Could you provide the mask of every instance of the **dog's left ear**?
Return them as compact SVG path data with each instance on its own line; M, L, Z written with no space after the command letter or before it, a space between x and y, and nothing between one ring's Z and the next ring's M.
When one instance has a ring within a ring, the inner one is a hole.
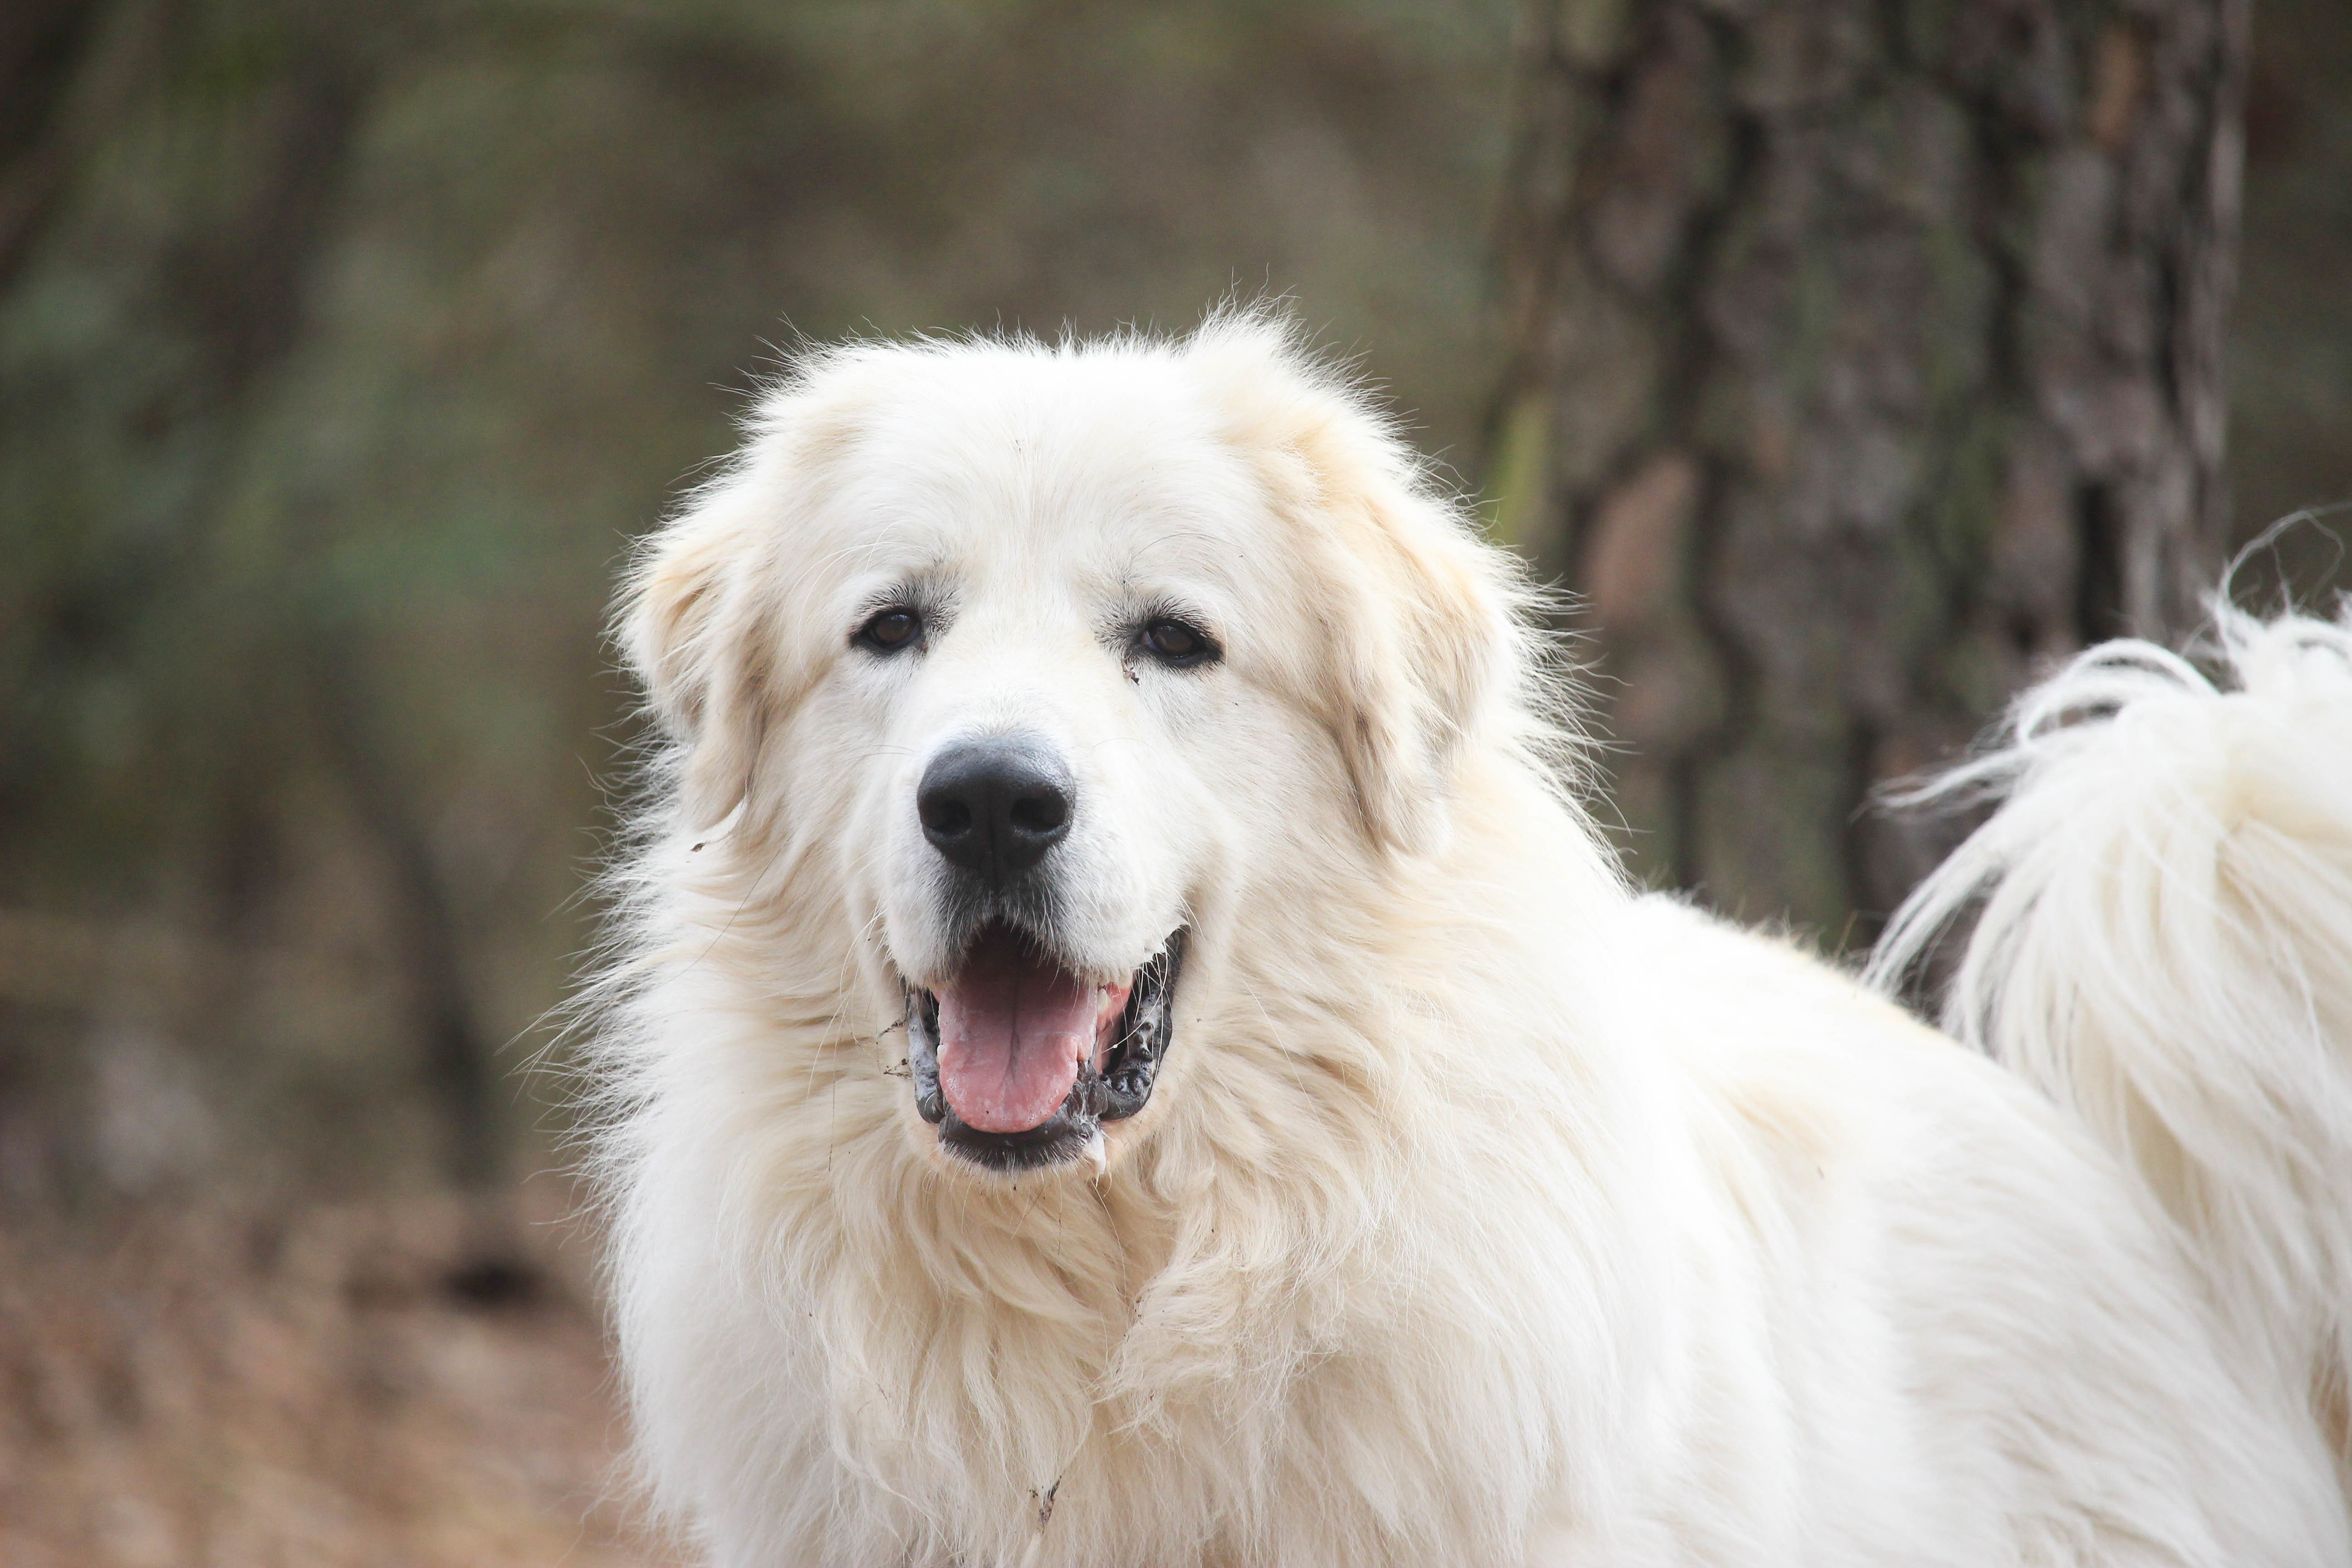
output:
M1385 847L1410 854L1433 852L1445 841L1456 761L1488 723L1515 655L1517 636L1492 551L1465 537L1451 508L1404 485L1372 484L1350 488L1334 484L1323 506L1335 536L1327 540L1326 571L1349 589L1331 617L1333 728L1370 835Z
M1524 657L1508 559L1475 537L1462 510L1426 483L1418 459L1359 392L1305 360L1286 323L1257 312L1215 320L1194 340L1191 353L1228 412L1228 434L1255 458L1275 505L1295 521L1318 591L1307 608L1321 623L1328 662L1310 676L1351 782L1368 836L1381 847L1413 855L1443 847L1456 763L1465 748L1498 719Z

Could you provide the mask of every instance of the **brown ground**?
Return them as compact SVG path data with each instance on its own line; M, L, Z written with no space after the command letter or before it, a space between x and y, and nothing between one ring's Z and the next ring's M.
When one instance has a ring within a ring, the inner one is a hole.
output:
M612 1568L671 1563L617 1500L614 1461L619 1434L602 1331L581 1282L580 1251L559 1228L437 1199L273 1215L146 1215L94 1236L67 1236L55 1226L0 1231L0 1563L9 1568L339 1568L342 1565Z

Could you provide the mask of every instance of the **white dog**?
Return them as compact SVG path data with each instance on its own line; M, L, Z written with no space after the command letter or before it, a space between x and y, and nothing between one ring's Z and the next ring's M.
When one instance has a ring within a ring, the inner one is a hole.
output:
M1970 775L2015 797L1896 925L1896 963L1986 881L1995 885L1956 990L1958 1026L2022 1068L2007 1072L1796 949L1630 889L1573 797L1517 579L1361 397L1246 313L1179 342L864 343L812 355L763 401L743 451L646 550L626 594L625 645L673 742L628 870L632 895L602 1025L620 1344L650 1485L717 1563L867 1565L2330 1564L2352 1563L2343 1479L2352 1278L2352 627L2224 621L2241 692L2147 649L2094 654L2021 712L2014 746Z

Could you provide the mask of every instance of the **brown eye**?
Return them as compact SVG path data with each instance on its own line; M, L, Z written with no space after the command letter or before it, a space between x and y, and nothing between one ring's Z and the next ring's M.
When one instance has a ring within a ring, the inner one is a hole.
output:
M904 607L892 607L877 614L861 627L854 640L877 650L886 652L895 651L915 641L922 626L918 613Z
M1159 617L1147 622L1139 638L1143 648L1163 663L1181 668L1206 663L1217 658L1218 650L1203 632L1181 621L1168 617Z

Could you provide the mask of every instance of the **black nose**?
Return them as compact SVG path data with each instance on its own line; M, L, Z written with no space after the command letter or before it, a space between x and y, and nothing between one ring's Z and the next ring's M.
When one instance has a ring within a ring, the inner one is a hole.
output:
M1068 830L1075 785L1066 768L1042 742L1028 737L992 737L954 743L935 756L923 773L918 792L918 812L927 837L950 863L978 873L994 884L1030 869Z

